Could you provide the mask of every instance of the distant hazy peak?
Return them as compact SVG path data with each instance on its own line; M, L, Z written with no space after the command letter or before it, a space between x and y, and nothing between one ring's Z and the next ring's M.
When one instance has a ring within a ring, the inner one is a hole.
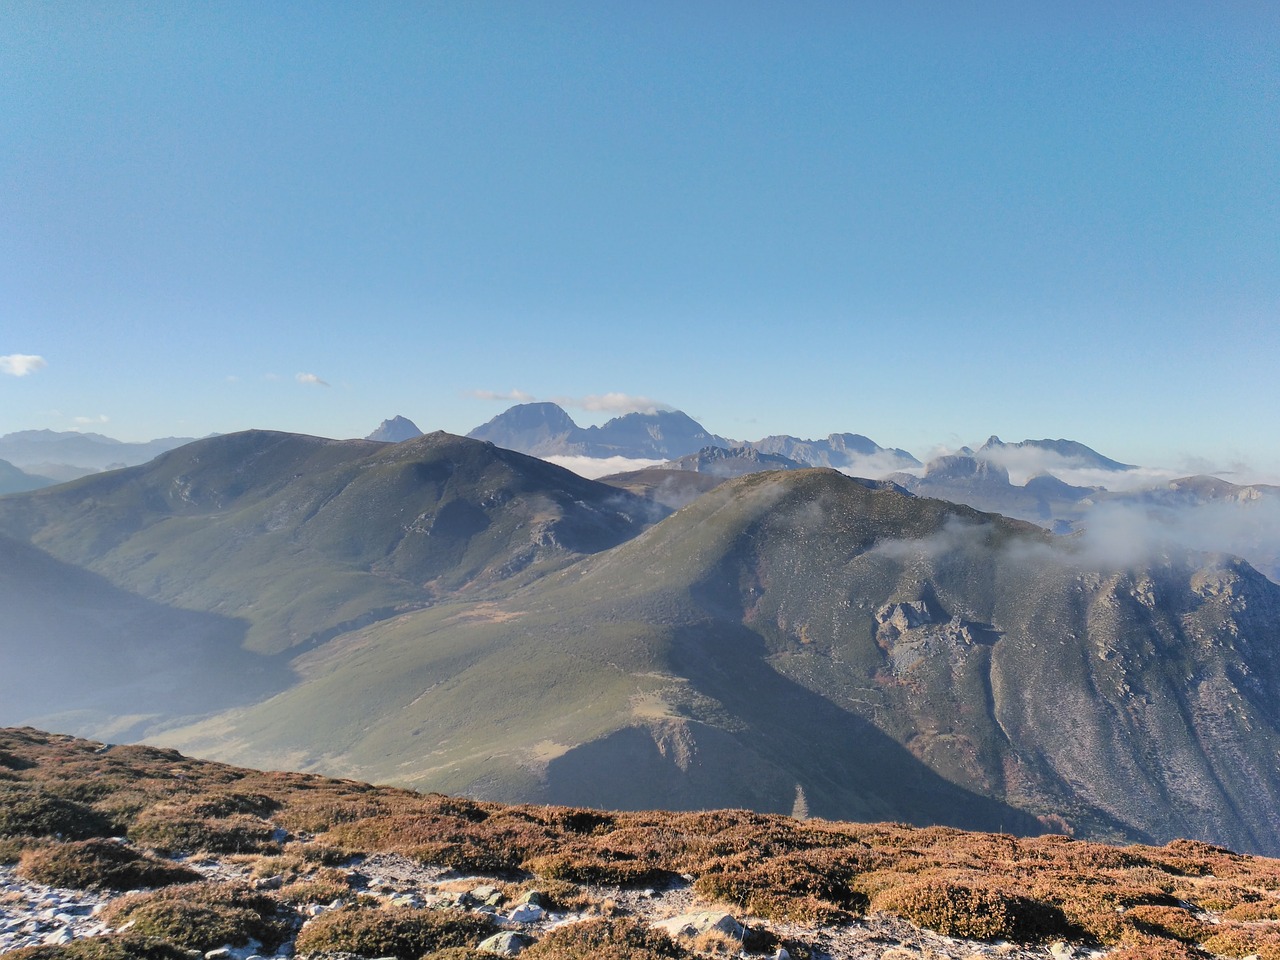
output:
M400 415L383 421L378 428L365 438L370 440L395 443L421 436L422 432L412 421Z
M997 435L991 435L975 454L979 457L997 455L1003 451L1045 451L1082 465L1113 471L1122 471L1136 469L1135 465L1123 463L1104 456L1082 443L1066 439L1055 439L1025 440L1014 443L1005 443Z

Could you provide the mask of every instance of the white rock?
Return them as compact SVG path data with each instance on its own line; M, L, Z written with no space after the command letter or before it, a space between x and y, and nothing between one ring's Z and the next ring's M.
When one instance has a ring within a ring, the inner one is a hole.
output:
M671 937L696 937L714 929L733 937L741 939L745 934L745 928L730 914L710 911L706 912L686 914L655 923L654 927L665 932Z
M532 923L538 921L544 916L545 912L541 907L531 904L522 904L513 909L507 916L508 921L519 923Z

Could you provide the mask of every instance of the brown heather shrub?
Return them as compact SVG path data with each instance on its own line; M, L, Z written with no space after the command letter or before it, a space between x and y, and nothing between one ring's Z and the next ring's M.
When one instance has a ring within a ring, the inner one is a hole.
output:
M1249 927L1231 924L1218 927L1218 932L1200 945L1208 952L1222 956L1240 958L1251 955L1257 955L1262 960L1280 960L1280 930L1270 925L1263 927Z
M1201 943L1217 930L1215 926L1198 919L1186 910L1178 907L1143 905L1132 908L1122 915L1124 925L1139 933L1163 938L1179 940L1188 943ZM1127 943L1132 939L1127 932L1123 938Z
M281 901L294 906L309 904L328 904L336 900L349 901L355 897L348 884L332 880L313 878L285 884L278 892L278 896Z
M1185 879L1174 885L1173 895L1178 899L1195 903L1202 909L1211 911L1224 912L1243 905L1256 904L1265 900L1264 894L1257 890L1248 888L1236 880L1207 877Z
M739 863L727 861L703 874L695 881L695 891L704 898L739 905L753 913L774 919L826 924L848 921L851 914L863 914L870 900L866 894L850 887L861 866L871 861L866 851L860 847L839 849L804 849L755 863L744 857Z
M504 891L510 901L517 901L525 892L536 891L542 896L542 906L561 912L578 912L582 913L599 912L601 902L577 884L567 881L551 879L539 879L511 885Z
M55 837L71 840L78 840L111 835L116 829L108 818L85 804L49 793L31 784L4 782L0 784L0 837Z
M460 872L490 875L509 872L518 866L510 854L503 855L467 841L459 842L431 842L411 847L403 851L408 856L424 864L445 866Z
M169 853L205 851L216 853L279 853L282 847L273 838L275 828L265 820L248 814L233 814L229 816L201 818L192 811L192 804L170 807L155 806L141 813L128 829L129 838L140 845Z
M876 896L871 903L872 909L893 913L918 925L946 935L983 940L1003 939L1024 943L1040 942L1048 939L1077 937L1079 933L1059 908L1031 897L977 881L940 876L922 879L901 887L889 889Z
M1280 901L1271 900L1250 902L1243 902L1223 912L1223 919L1241 922L1273 921L1280 920Z
M135 934L124 934L79 939L64 945L36 946L18 949L4 954L5 960L191 960L190 953L165 941L142 937Z
M312 842L293 842L285 845L284 852L290 855L294 855L307 862L332 867L341 865L351 858L349 853L334 847Z
M1151 937L1143 937L1107 954L1105 960L1208 960L1209 955L1193 946L1181 942Z
M129 890L191 882L200 879L200 875L190 869L139 853L119 843L110 840L93 839L66 843L59 843L23 852L17 872L28 879L56 887L79 889Z
M529 960L688 960L692 955L664 935L633 919L627 918L610 920L590 920L558 927L523 952L521 956Z
M7 865L16 864L20 859L23 852L44 845L42 841L24 837L12 838L0 837L0 864Z
M662 886L670 884L676 876L672 872L648 863L632 860L608 860L587 855L565 854L554 854L534 858L522 864L525 869L541 878L602 886L635 887Z
M319 952L347 952L369 957L395 956L403 960L414 960L429 952L451 947L473 947L494 929L486 915L453 910L433 910L406 908L379 910L343 908L322 915L307 922L298 935L296 946L298 953Z
M420 960L492 960L495 955L463 947L451 947L425 954Z
M168 888L154 892L130 894L111 903L103 913L103 919L115 928L129 922L133 924L129 932L162 939L189 949L208 951L224 945L245 946L252 939L270 948L279 944L285 936L286 926L277 919L278 902L242 884L198 883Z

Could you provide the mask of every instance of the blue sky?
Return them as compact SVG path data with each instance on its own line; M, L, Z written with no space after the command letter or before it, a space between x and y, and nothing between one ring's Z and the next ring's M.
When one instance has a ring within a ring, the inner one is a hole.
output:
M127 440L264 427L342 437L363 435L397 412L430 429L465 432L509 405L491 393L562 399L579 422L598 422L636 397L686 410L714 432L735 438L852 431L917 452L986 438L1073 437L1123 461L1175 466L1190 458L1280 473L1280 5L1269 2L1137 3L607 3L8 3L0 19L0 429L93 429Z

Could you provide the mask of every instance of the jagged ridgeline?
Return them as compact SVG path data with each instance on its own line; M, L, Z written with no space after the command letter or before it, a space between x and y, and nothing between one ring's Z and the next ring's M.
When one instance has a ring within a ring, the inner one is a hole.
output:
M1163 841L1185 835L1267 853L1280 850L1280 780L1273 760L1280 749L1280 588L1234 559L1172 554L1123 570L1029 524L852 480L832 470L797 470L731 479L656 524L641 500L485 444L437 435L392 446L254 434L159 459L149 467L0 501L0 526L149 599L244 619L251 649L290 650L297 679L273 698L167 732L167 742L236 762L313 769L488 798L627 808L743 807L787 813L801 794L811 815ZM196 458L237 445L247 450L215 467Z

